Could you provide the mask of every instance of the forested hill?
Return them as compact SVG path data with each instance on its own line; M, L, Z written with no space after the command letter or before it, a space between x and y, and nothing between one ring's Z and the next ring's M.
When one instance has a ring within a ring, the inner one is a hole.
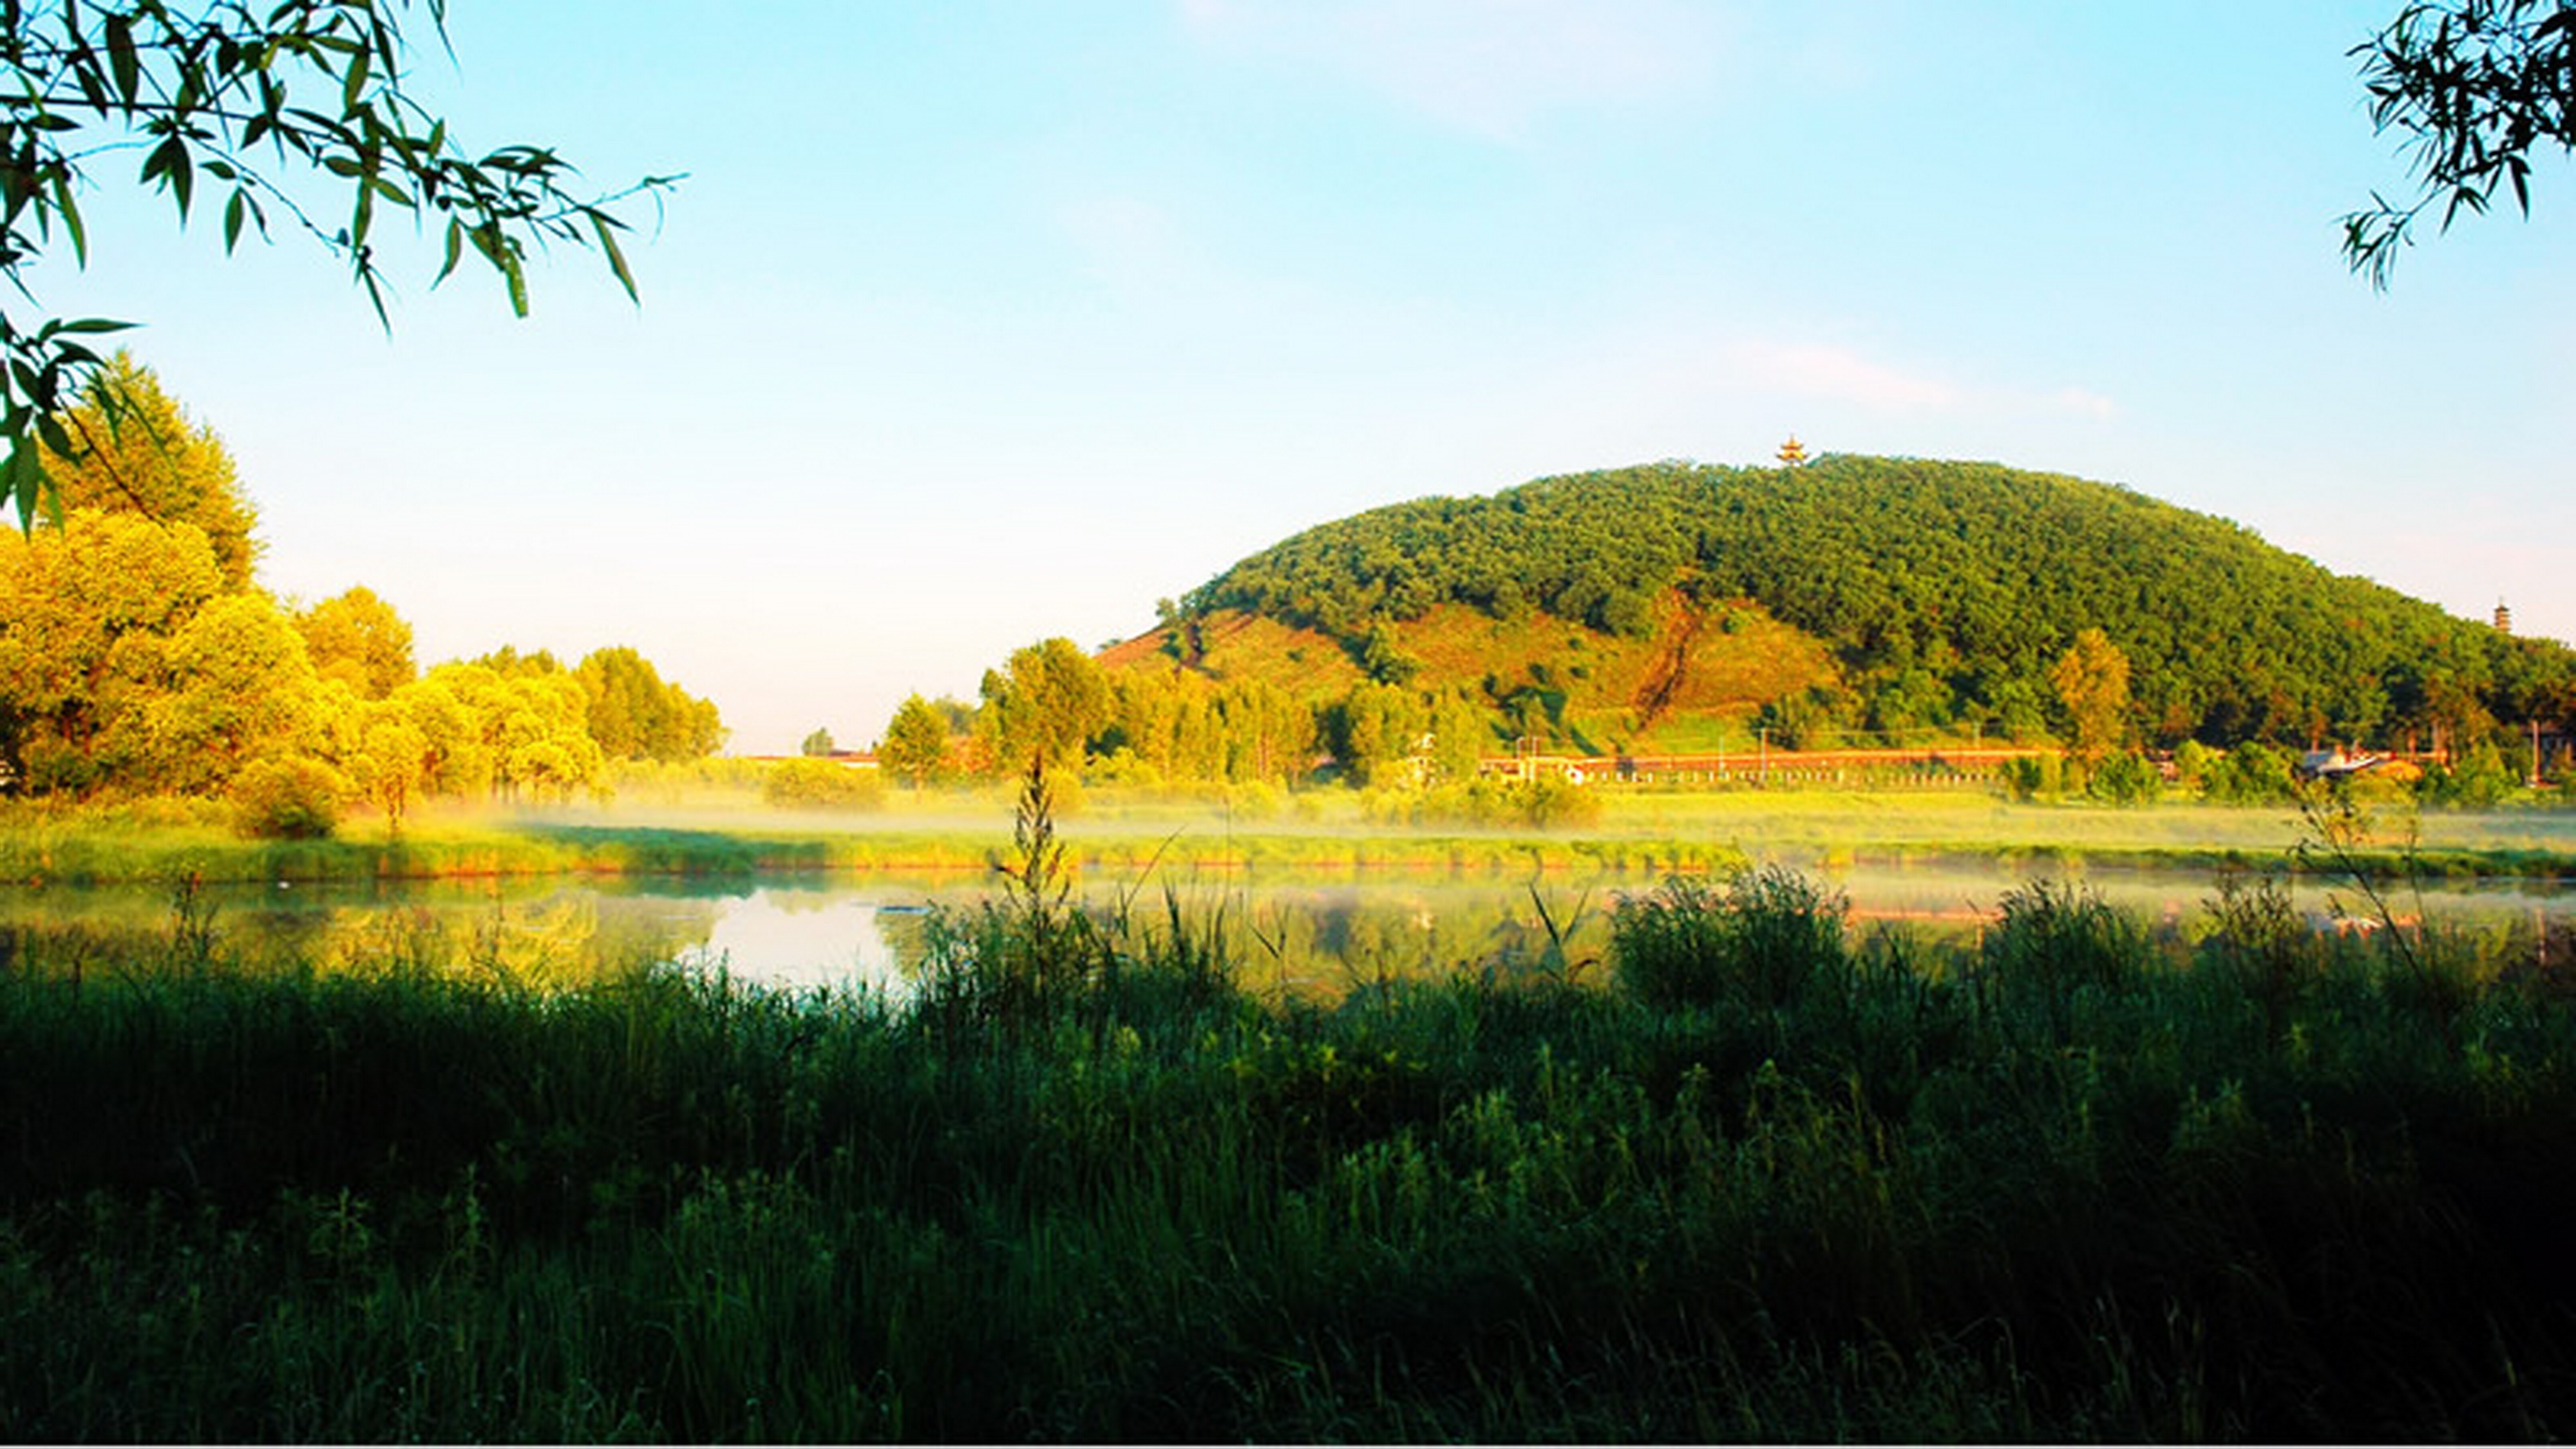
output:
M1830 455L1801 468L1736 468L1667 463L1539 480L1486 497L1432 498L1381 508L1310 529L1242 562L1187 596L1178 612L1188 621L1239 611L1330 634L1361 661L1386 654L1402 623L1453 602L1506 621L1539 612L1636 639L1657 631L1677 596L1701 612L1743 599L1822 642L1838 665L1842 684L1824 704L1847 724L1896 729L1986 720L2018 732L2056 713L2050 672L2082 630L2099 627L2127 658L2134 725L2150 740L2384 740L2441 722L2474 731L2561 707L2576 664L2562 645L2513 638L2365 579L2339 576L2232 523L2101 483L1986 464Z

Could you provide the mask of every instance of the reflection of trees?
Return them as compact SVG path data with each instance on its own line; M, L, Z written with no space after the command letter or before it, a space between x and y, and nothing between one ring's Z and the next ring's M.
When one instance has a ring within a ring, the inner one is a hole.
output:
M445 905L357 906L328 911L325 943L305 950L302 959L352 972L391 969L474 976L542 989L577 987L621 975L655 962L668 962L706 944L712 934L716 908L708 901L610 899L585 891L558 891L537 899L513 901L496 892L480 902Z

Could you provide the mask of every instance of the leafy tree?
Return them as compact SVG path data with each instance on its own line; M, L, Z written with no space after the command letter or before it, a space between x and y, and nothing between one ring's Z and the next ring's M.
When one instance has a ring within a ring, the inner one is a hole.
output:
M135 511L160 521L185 521L205 532L231 589L248 588L262 546L253 535L257 514L241 490L231 457L212 429L188 419L152 373L121 349L87 382L80 401L62 420L77 450L71 454L52 453L45 459L63 506Z
M352 761L353 788L384 812L389 829L398 833L413 801L425 790L434 769L435 751L429 735L421 728L407 702L389 699L368 704L364 712L359 748Z
M836 748L834 738L828 728L818 727L800 742L800 755L807 757L827 757L833 754Z
M1110 723L1111 695L1107 677L1097 662L1070 640L1056 636L1013 652L1003 672L988 671L983 682L984 709L978 716L978 731L989 740L993 764L1000 769L1038 758L1049 772L1079 771L1091 739Z
M61 525L24 536L0 534L0 748L12 792L89 791L107 782L108 762L100 754L102 732L146 702L159 685L167 642L222 590L222 575L202 531L187 523L156 523L139 514L77 509L66 514Z
M435 669L425 680L449 693L460 712L464 735L447 748L449 777L459 788L487 788L508 801L527 795L558 801L599 779L603 753L588 731L588 697L580 681L567 671L523 666L510 674L481 664L448 664Z
M483 667L507 676L542 675L563 672L564 666L549 650L542 648L523 654L512 645L506 644L465 662Z
M2376 129L2407 136L2408 170L2418 183L2413 197L2393 202L2374 193L2371 207L2346 215L2344 249L2349 264L2383 289L2417 218L2438 203L2444 232L2461 213L2484 214L2500 191L2509 190L2518 211L2528 216L2531 155L2553 143L2562 154L2576 149L2576 0L2412 0L2376 37L2356 47Z
M471 251L495 271L516 313L528 311L525 257L531 243L595 246L631 297L634 283L616 239L620 201L671 184L653 177L616 196L585 198L567 190L574 168L550 148L515 144L476 155L406 88L412 47L406 24L424 12L443 46L445 0L220 0L180 7L163 0L95 0L89 4L0 6L0 283L29 298L35 264L64 242L84 262L88 243L80 202L102 158L142 154L136 182L169 197L183 225L195 212L200 190L220 195L225 250L277 219L310 236L347 264L381 318L385 313L378 214L406 210L441 233L440 281ZM25 522L60 503L47 455L78 458L86 451L64 424L63 413L107 365L84 340L124 325L95 319L32 319L21 312L0 312L0 438L7 446L4 484Z
M631 647L615 646L592 651L573 671L587 698L588 733L608 758L681 762L702 758L720 746L724 732L716 706L665 681L651 663Z
M1225 778L1235 781L1257 781L1285 785L1305 775L1313 764L1319 732L1315 711L1270 682L1255 678L1228 682L1215 694L1210 731L1223 745Z
M2079 752L2089 759L2097 759L2123 741L2129 704L2130 665L2126 656L2098 627L2082 629L2051 671L2049 677L2072 722L2074 741Z
M1474 780L1481 759L1498 747L1489 712L1482 708L1463 690L1449 689L1436 692L1427 703L1427 731L1432 739L1428 759L1433 774L1442 782Z
M222 595L204 607L171 637L163 653L160 686L139 710L140 732L129 716L111 736L110 755L121 781L130 787L174 793L210 793L223 787L255 759L302 753L314 741L320 722L319 684L293 623L264 593Z
M916 693L906 697L890 720L878 752L882 768L908 781L917 790L940 776L946 767L950 733L948 722L937 709Z
M294 620L318 675L345 682L363 699L382 700L415 677L412 628L388 604L365 586L355 586L298 614Z
M423 743L415 789L421 795L469 796L489 788L494 766L466 697L471 679L462 666L443 666L401 688L384 703L388 714L417 733ZM400 756L390 754L378 756L380 765L389 765Z
M1326 712L1326 738L1333 754L1356 784L1424 783L1410 768L1432 721L1420 694L1391 684L1363 681Z

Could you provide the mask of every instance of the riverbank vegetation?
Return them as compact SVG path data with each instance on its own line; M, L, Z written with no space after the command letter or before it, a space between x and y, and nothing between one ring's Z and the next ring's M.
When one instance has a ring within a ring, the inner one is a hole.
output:
M2022 802L1980 792L1836 790L1681 792L1526 791L1487 781L1480 792L1087 787L1059 824L1073 865L1094 877L1152 882L1178 873L1247 872L1273 879L1378 871L1721 874L1745 864L1782 863L1817 870L1977 862L2113 869L2297 868L2301 844L2319 834L2297 805L2220 806L2170 799L2139 809L2080 799ZM714 760L688 772L650 767L622 776L613 799L517 811L430 804L396 832L379 822L344 823L333 838L274 840L242 837L226 803L167 799L81 805L0 801L0 884L164 884L193 875L207 881L347 881L554 875L725 876L763 873L984 872L1011 829L1012 795L998 786L876 793L860 807L825 799L786 809L773 798L769 763ZM2556 809L2421 810L2400 795L2357 803L2343 831L2350 865L2378 876L2565 878L2576 873L2576 814ZM840 765L810 761L837 788L860 776ZM1567 801L1590 812L1574 823L1544 813Z
M2067 886L2024 887L1979 944L1851 930L1829 885L1778 871L1668 888L1618 906L1606 961L1539 946L1441 980L1374 983L1322 1006L1247 991L1258 972L1158 905L1081 916L1059 903L1045 840L1023 836L1018 887L986 908L932 919L933 964L910 1001L765 994L666 966L572 992L390 955L372 973L231 972L218 932L173 928L161 958L79 973L22 951L0 985L0 1414L30 1439L1727 1439L2548 1438L2576 1419L2575 1265L2560 1241L2576 1182L2576 997L2565 935L2484 945L2405 929L2320 938L2261 880L2224 883L2192 937L2123 918Z

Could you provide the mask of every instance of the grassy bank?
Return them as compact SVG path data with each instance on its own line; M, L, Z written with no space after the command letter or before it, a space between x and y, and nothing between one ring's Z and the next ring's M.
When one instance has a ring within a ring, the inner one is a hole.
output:
M2576 1424L2576 1264L2563 1225L2576 1200L2576 942L2319 939L2269 890L2230 891L2217 933L2189 947L2056 887L2022 890L1981 946L1938 952L1897 933L1853 939L1827 891L1783 873L1666 890L1621 907L1605 983L1545 951L1449 981L1363 989L1329 1010L1254 1000L1201 936L1162 920L1096 923L1048 906L1049 870L992 912L939 920L935 971L912 1006L748 994L669 971L547 996L413 962L371 974L236 976L183 932L154 960L76 980L18 961L0 991L0 1420L27 1439L966 1439L2543 1438Z
M1220 801L1099 790L1063 830L1075 863L1098 872L1136 877L1154 868L1321 873L1397 870L1721 873L1764 860L1832 870L1856 862L1930 864L1945 861L2043 862L2194 870L2289 867L2318 832L2292 808L2172 804L2140 809L2017 803L1971 793L1759 792L1612 796L1598 820L1578 830L1477 830L1383 824L1357 794L1319 791L1284 807L1236 811ZM243 840L208 812L177 807L84 813L23 807L0 811L0 883L82 885L163 882L195 874L209 881L342 881L566 875L742 876L790 872L983 871L1011 829L1009 802L984 793L902 797L871 814L798 814L711 800L527 813L432 816L397 834L363 821L326 841ZM2528 809L2391 815L2373 822L2342 863L2382 876L2576 878L2576 812Z

